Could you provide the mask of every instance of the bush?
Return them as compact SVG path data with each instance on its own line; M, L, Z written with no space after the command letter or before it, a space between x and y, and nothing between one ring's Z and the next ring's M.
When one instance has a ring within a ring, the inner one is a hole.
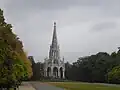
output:
M108 81L109 83L113 83L120 84L120 65L115 67L108 73Z

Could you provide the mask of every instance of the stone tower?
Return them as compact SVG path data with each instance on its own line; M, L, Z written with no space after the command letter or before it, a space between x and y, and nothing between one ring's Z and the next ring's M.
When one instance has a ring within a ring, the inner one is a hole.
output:
M56 27L56 23L54 21L54 28L53 33L52 44L50 46L49 54L49 58L47 59L45 59L44 64L44 75L45 77L58 78L65 78L65 74L64 76L65 72L65 70L64 57L63 60L61 60L60 55L60 51L57 39Z

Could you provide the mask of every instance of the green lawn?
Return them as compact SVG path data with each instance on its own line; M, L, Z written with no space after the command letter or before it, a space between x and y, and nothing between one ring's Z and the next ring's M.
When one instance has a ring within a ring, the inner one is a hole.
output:
M97 84L87 83L73 82L49 82L49 84L59 87L64 88L67 90L120 90L120 87L112 86L101 85Z

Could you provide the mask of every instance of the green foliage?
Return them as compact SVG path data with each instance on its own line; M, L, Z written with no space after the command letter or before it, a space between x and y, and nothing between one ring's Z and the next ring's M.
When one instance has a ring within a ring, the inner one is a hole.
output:
M114 52L110 55L105 52L100 52L94 55L83 57L79 58L76 63L75 61L71 66L71 68L66 68L66 75L67 79L71 80L80 81L93 82L97 82L106 83L111 80L108 80L108 71L109 73L112 69L113 68L116 66L120 65L120 51L116 52L118 53ZM120 79L115 75L117 81L120 83ZM110 81L113 83L116 83L114 82ZM109 77L110 79L110 76Z
M14 64L13 69L14 72L17 79L18 80L19 80L24 77L24 72L25 74L23 66L19 64Z
M0 8L0 86L3 86L1 85L8 87L10 87L16 84L16 82L18 82L25 78L30 78L32 74L31 64L27 58L27 56L24 51L23 48L22 42L19 39L12 31L12 25L6 23L3 15L3 12Z
M108 73L108 82L111 83L120 83L120 65L115 67Z

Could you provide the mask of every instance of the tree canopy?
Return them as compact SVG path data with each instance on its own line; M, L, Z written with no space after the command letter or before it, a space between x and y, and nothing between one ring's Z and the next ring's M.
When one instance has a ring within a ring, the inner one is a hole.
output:
M12 32L12 26L11 24L7 24L5 21L5 19L3 15L3 12L0 8L0 86L4 86L4 85L9 87L13 85L13 83L17 82L26 78L26 79L31 77L32 73L31 64L29 60L28 61L27 56L24 51L23 48L22 42L20 41L17 35Z
M104 52L100 52L94 55L84 57L80 57L77 61L72 64L70 68L67 68L66 69L66 78L70 80L80 81L91 82L97 82L108 83L106 82L115 83L120 83L120 70L119 72L120 66L119 67L120 63L120 50L117 52L113 52L110 56L108 53ZM67 64L66 64L66 67L69 65Z

